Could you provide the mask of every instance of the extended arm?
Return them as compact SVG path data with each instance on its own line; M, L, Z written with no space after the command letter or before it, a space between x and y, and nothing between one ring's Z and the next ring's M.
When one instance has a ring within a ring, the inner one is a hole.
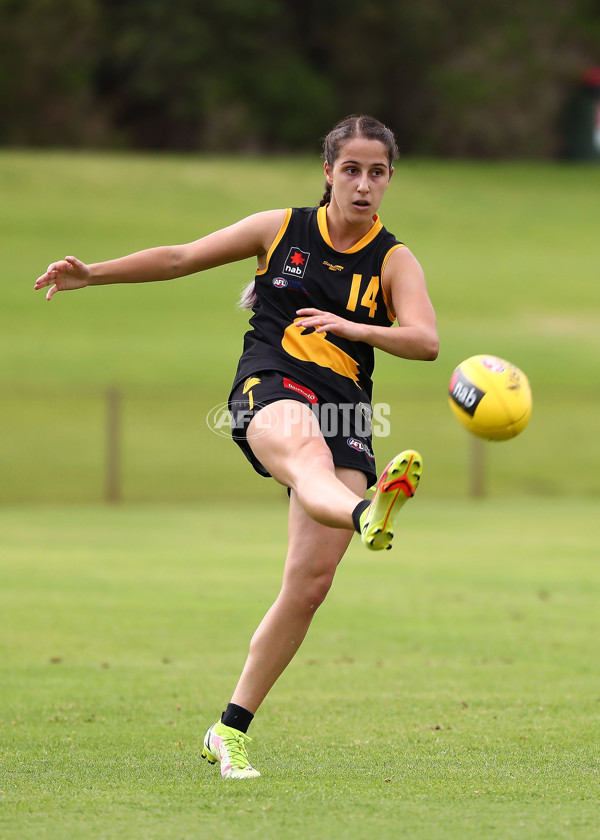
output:
M98 285L160 281L184 276L228 263L256 256L260 266L285 217L285 210L274 210L256 214L190 243L181 245L156 247L137 252L118 259L88 265L71 256L49 265L45 273L36 280L35 289L50 287L45 297L50 300L56 292Z

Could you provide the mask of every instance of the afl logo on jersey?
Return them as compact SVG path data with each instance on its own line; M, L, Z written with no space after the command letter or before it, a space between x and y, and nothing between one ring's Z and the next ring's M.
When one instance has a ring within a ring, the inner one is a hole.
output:
M310 252L305 252L298 248L292 247L289 252L284 264L283 273L299 278L304 276L310 255Z
M288 287L288 280L282 277L275 277L272 281L273 286L278 289L282 289Z

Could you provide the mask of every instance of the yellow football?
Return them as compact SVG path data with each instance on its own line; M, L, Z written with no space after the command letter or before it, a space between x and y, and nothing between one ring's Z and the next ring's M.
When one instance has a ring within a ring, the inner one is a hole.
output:
M454 415L467 430L480 437L490 440L507 440L521 433L529 421L532 409L532 396L528 378L518 367L507 361L492 355L476 355L465 360L454 371L450 380L448 392L449 404Z

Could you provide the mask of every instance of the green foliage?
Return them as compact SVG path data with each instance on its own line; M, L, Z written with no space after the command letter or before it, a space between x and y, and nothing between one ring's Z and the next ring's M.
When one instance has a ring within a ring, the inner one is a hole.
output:
M213 151L316 150L316 141L342 116L360 111L376 114L395 128L404 151L421 154L493 157L548 157L558 154L563 137L559 117L566 97L583 69L597 60L598 7L590 0L562 0L550 4L537 0L513 5L502 0L422 0L418 3L384 0L329 2L282 0L201 2L146 0L21 0L0 0L0 107L4 116L0 132L0 144L77 145Z
M96 0L28 0L24 1L0 0L0 108L4 117L0 121L0 143L11 145L93 145L105 140L109 128L97 99L94 78L100 52L99 26L101 19L101 4Z
M595 501L573 500L561 503L559 516L549 516L546 502L514 499L478 505L458 501L427 502L417 497L402 514L402 543L384 556L368 556L355 540L302 648L263 706L252 726L251 759L264 775L254 783L227 783L200 759L202 734L227 702L245 656L247 640L278 589L286 538L285 505L216 505L112 509L83 506L0 509L0 611L4 619L0 650L0 832L5 840L64 840L191 839L205 834L229 840L240 836L270 840L363 840L368 836L455 840L588 840L596 831L599 719L596 669L600 586L597 551L600 534Z

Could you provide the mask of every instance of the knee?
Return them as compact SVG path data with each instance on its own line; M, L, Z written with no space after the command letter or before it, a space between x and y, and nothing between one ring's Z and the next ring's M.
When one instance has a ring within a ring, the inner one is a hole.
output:
M327 572L323 572L295 584L290 594L298 611L304 614L313 615L325 599L332 585L334 574Z

